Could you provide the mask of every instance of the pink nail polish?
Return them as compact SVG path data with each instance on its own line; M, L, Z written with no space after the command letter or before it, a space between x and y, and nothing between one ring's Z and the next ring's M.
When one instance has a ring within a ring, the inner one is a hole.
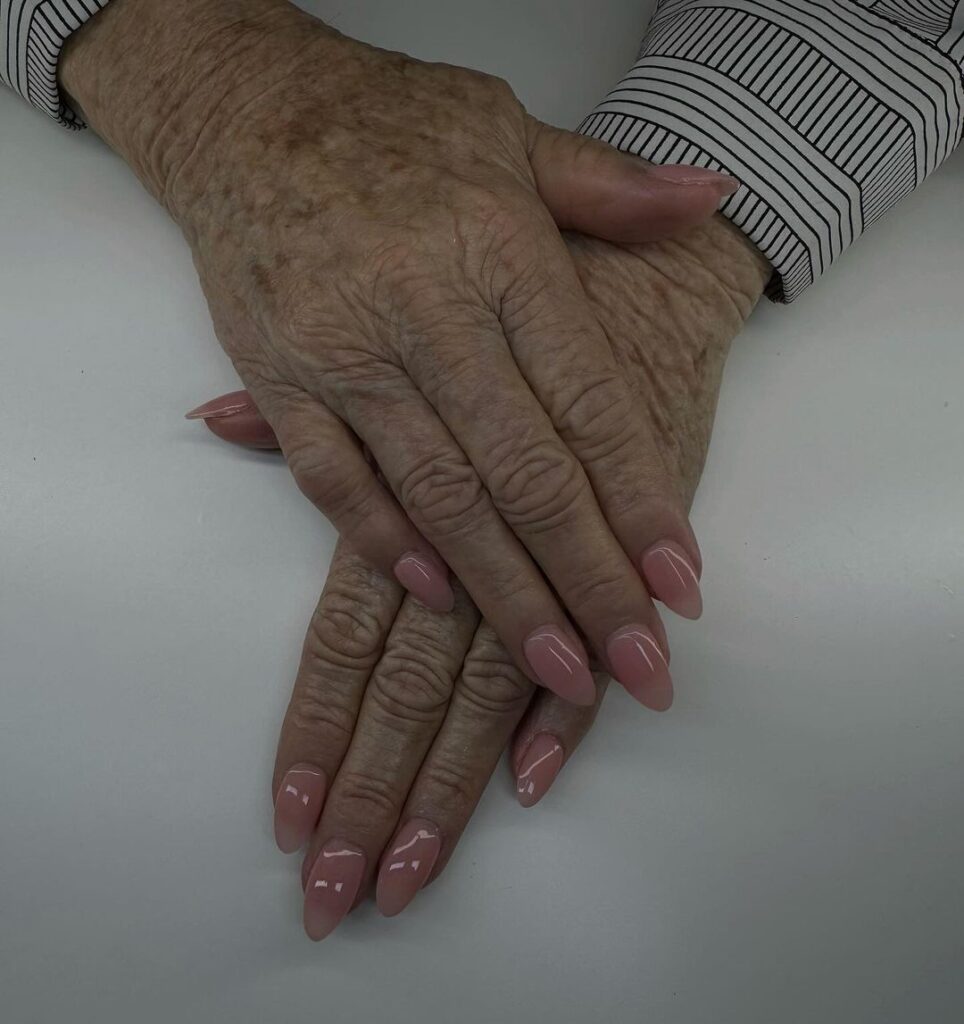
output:
M632 624L616 631L606 643L607 654L615 677L635 699L652 710L663 711L670 707L673 697L673 689L666 658L650 630L641 625Z
M681 165L656 165L646 169L647 173L652 177L678 185L705 185L713 186L719 190L725 195L731 195L739 189L741 182L737 178L708 169L693 166Z
M448 569L434 557L418 551L411 551L401 556L393 567L394 574L399 583L421 602L431 609L440 612L450 612L454 606L454 594L448 580Z
M524 807L530 807L537 803L546 793L562 767L564 759L564 750L557 738L549 734L543 733L537 735L529 745L520 764L516 780L518 801Z
M588 667L588 660L581 644L552 625L539 628L524 641L523 648L527 661L541 684L551 690L564 699L578 705L591 705L595 699L595 685Z
M391 917L402 911L412 900L428 879L438 857L441 847L441 841L437 826L423 819L412 819L400 830L383 858L376 887L376 904L383 915Z
M698 619L702 613L703 605L698 576L687 554L680 545L672 541L663 541L650 548L644 553L641 564L643 575L653 595L677 614L689 619Z
M326 776L318 769L306 764L297 764L286 773L276 796L274 815L274 832L277 845L283 853L293 853L303 846L315 828L320 815L327 786Z
M237 391L219 397L201 405L185 414L185 419L209 419L230 416L243 411L254 409L255 408L247 391Z
M333 931L350 910L358 893L365 871L365 856L358 847L333 838L326 843L319 852L306 883L303 920L306 933L314 941L320 941Z

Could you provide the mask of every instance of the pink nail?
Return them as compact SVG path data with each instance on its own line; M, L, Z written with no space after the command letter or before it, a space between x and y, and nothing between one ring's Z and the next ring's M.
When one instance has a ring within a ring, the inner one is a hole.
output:
M693 185L714 186L724 195L731 195L739 189L741 182L737 178L708 169L693 166L681 165L655 165L646 169L649 176L678 185Z
M448 580L448 569L433 556L417 551L410 551L400 557L393 567L394 575L401 585L430 609L440 612L449 612L453 609L455 600L453 592Z
M437 826L423 819L412 819L400 830L382 861L376 888L376 904L383 915L390 917L399 913L409 904L428 879L438 857L441 847L441 841Z
M644 577L654 596L679 615L689 619L698 619L702 613L703 605L698 576L684 549L674 541L663 541L644 552L641 564Z
M635 699L652 710L663 711L670 707L673 697L673 689L666 658L650 630L643 626L633 624L620 629L610 637L606 644L607 654L615 677Z
M549 734L543 733L537 735L530 744L520 764L516 780L518 801L524 807L530 807L537 803L546 793L562 767L564 759L564 750L557 738Z
M315 828L321 811L327 786L326 776L318 769L306 764L297 764L286 773L276 796L274 815L274 832L277 845L283 853L293 853L302 847Z
M572 703L585 706L593 703L595 699L595 685L587 665L588 660L581 643L571 638L554 626L544 626L533 633L524 641L523 648L527 661L541 684Z
M185 419L208 419L224 417L255 408L248 393L244 391L237 391L219 397L201 405L185 414Z
M331 839L321 848L307 881L305 894L303 922L306 933L314 941L320 941L333 931L350 910L358 893L365 871L365 857L361 849L337 839Z

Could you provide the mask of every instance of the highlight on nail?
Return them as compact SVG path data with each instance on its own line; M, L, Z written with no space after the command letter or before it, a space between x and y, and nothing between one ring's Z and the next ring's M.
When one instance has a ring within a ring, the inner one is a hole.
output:
M274 810L274 831L276 843L283 853L292 853L303 847L314 830L320 815L327 787L327 778L321 770L307 764L296 764L285 774L276 796Z
M680 545L672 541L663 541L649 548L642 557L641 566L644 578L653 595L677 614L690 619L697 619L702 614L703 604L698 575L687 554Z
M438 828L431 822L424 819L413 819L406 823L399 831L383 858L376 886L376 904L382 914L389 917L398 914L411 902L430 876L441 850L441 838Z
M673 689L667 659L651 631L643 625L631 624L615 632L606 642L606 651L614 676L632 696L649 709L659 711L667 710L672 705Z
M448 579L448 568L437 559L423 552L409 551L402 555L395 563L393 571L398 582L414 596L433 611L449 612L454 608L455 597Z
M350 910L358 893L365 871L365 857L363 852L355 846L337 839L331 839L321 848L308 877L305 887L303 921L306 934L314 941L321 941L334 930Z
M524 641L523 648L527 661L541 684L572 703L585 706L593 703L595 699L595 685L581 644L561 631L558 627L547 625L536 630Z
M563 746L555 736L547 733L540 733L532 740L520 762L516 778L516 788L518 801L524 807L531 807L543 798L558 774L563 764L565 756Z

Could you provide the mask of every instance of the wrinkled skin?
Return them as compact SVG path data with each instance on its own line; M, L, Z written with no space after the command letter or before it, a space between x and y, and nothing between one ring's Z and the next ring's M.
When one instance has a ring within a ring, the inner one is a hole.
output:
M562 749L557 768L571 755L596 716L606 679L598 675L599 693L595 706L581 709L535 687L516 667L491 628L461 591L452 616L432 615L340 542L336 552L326 587L309 628L300 669L282 729L272 787L275 798L290 767L309 763L330 780L324 805L315 804L303 822L309 845L302 876L305 882L321 848L333 840L362 851L366 867L356 899L378 878L378 904L388 913L398 912L399 902L386 887L385 850L393 850L412 820L433 825L440 837L439 853L422 882L436 878L447 862L506 744L512 740L512 767L518 772L535 737L547 736ZM765 263L739 233L723 221L671 242L623 247L572 234L566 238L584 288L608 336L636 404L652 427L667 474L688 508L703 468L727 350L758 297L768 275ZM208 421L208 427L226 440L268 447L274 439L270 428L252 407L236 415ZM520 784L520 800L531 803Z
M414 557L429 586L418 595L438 610L451 606L447 562L525 674L577 702L592 703L593 689L580 633L605 664L611 639L630 627L664 636L644 577L646 552L672 543L697 581L700 553L653 433L580 286L557 226L578 228L619 240L642 240L706 220L730 183L688 169L676 175L532 120L503 81L465 69L421 62L350 40L280 0L116 0L77 35L64 57L63 80L98 132L120 152L176 219L191 246L218 336L278 438L297 482L355 549L387 577ZM360 440L371 450L387 482L383 487L362 455ZM642 680L608 664L623 683L639 692ZM559 668L547 646L570 659Z

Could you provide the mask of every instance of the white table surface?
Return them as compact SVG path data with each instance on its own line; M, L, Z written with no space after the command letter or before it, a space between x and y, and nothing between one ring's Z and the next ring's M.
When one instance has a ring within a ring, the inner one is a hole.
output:
M5 92L0 98L0 1013L3 1024L349 1022L761 1024L958 1024L964 1017L964 281L964 160L960 154L791 308L761 307L737 344L727 371L715 438L694 518L706 556L706 617L698 624L671 622L678 701L668 716L648 715L614 691L594 732L541 807L521 811L504 770L492 784L446 876L391 922L366 907L319 947L302 936L297 865L272 847L268 786L274 743L308 615L322 583L334 537L273 458L227 450L181 413L214 393L236 387L232 367L216 345L184 242L126 169L93 135L67 134ZM504 74L536 114L573 126L630 62L646 15L636 0L352 2L308 5L348 32L418 54Z

